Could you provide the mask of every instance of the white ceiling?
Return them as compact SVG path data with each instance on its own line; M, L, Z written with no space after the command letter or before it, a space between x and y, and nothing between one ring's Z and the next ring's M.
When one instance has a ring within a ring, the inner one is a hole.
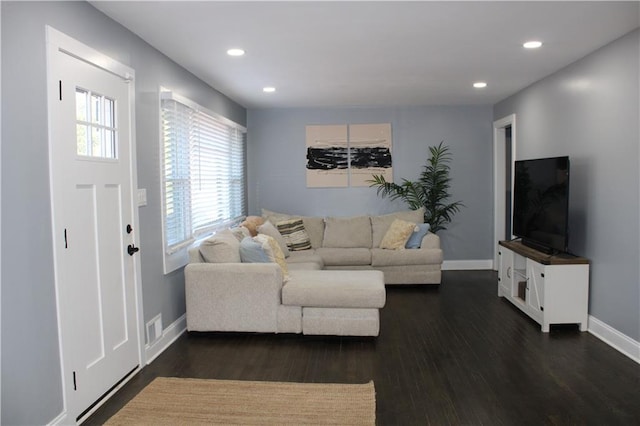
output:
M356 1L352 2L308 1L281 2L263 1L200 2L182 1L91 1L93 5L207 83L247 108L325 106L456 105L483 105L495 103L640 26L640 5L639 1L619 2L514 2ZM534 51L522 49L522 43L531 39L544 41L543 47ZM245 57L235 58L226 55L226 49L239 46L247 51ZM472 82L485 80L489 86L482 90L472 89ZM262 87L273 85L278 90L271 94L262 93Z

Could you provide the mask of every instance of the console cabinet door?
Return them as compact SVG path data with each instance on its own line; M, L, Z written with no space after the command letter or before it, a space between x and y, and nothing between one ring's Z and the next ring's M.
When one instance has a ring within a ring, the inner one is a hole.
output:
M513 252L503 247L499 247L498 254L499 263L498 276L498 296L512 296L513 270Z
M544 315L545 272L545 266L531 260L527 260L527 276L526 303L531 316L538 322L542 324Z

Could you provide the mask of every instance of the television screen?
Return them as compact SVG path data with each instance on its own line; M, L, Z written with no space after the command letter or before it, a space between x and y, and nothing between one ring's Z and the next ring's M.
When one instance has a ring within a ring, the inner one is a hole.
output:
M568 248L568 212L569 190L569 157L559 157L516 161L514 169L514 196L513 219L513 234L522 239L523 244L550 253L554 251L566 252Z

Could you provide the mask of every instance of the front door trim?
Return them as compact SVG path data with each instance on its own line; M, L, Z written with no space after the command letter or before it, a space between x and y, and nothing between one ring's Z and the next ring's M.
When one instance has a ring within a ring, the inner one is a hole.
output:
M117 76L128 82L129 116L130 165L131 173L131 194L137 194L137 171L135 129L135 70L117 61L57 30L46 25L47 67L48 113L48 133L49 153L54 139L51 122L52 118L52 112L59 95L59 84L52 72L54 62L60 53L66 54ZM75 414L70 412L69 404L72 387L68 386L66 378L69 372L65 371L65 363L61 327L59 283L56 273L56 303L62 391L63 397L63 412L55 418L54 424L67 424L76 422ZM139 256L134 256L134 276L136 319L136 336L138 351L138 366L146 365L144 347L144 324L142 303L141 272ZM84 413L78 421L83 421L97 409L112 395L126 383L135 374L130 374L126 380L116 386L106 395L89 411ZM139 229L139 219L137 205L134 198L131 215L134 229ZM50 163L49 171L51 206L53 211L54 194L52 168ZM56 255L54 215L52 211L52 230L54 234L54 268L57 263Z

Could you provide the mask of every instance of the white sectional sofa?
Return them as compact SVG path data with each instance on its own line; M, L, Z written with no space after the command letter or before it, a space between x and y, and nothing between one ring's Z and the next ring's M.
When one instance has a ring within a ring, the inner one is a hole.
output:
M245 242L252 243L246 228L222 231L189 250L190 262L185 268L185 285L187 312L187 330L192 331L219 331L297 333L323 335L377 336L379 332L379 309L384 306L386 299L385 284L440 284L442 253L437 235L426 233L418 243L419 248L391 250L380 247L395 219L416 223L422 221L422 212L402 212L382 216L346 218L321 218L292 216L265 211L266 224L262 227L266 235L273 232L273 225L292 220L303 222L310 247L304 250L287 250L282 234L270 240L282 257L270 262L249 263L241 253Z

